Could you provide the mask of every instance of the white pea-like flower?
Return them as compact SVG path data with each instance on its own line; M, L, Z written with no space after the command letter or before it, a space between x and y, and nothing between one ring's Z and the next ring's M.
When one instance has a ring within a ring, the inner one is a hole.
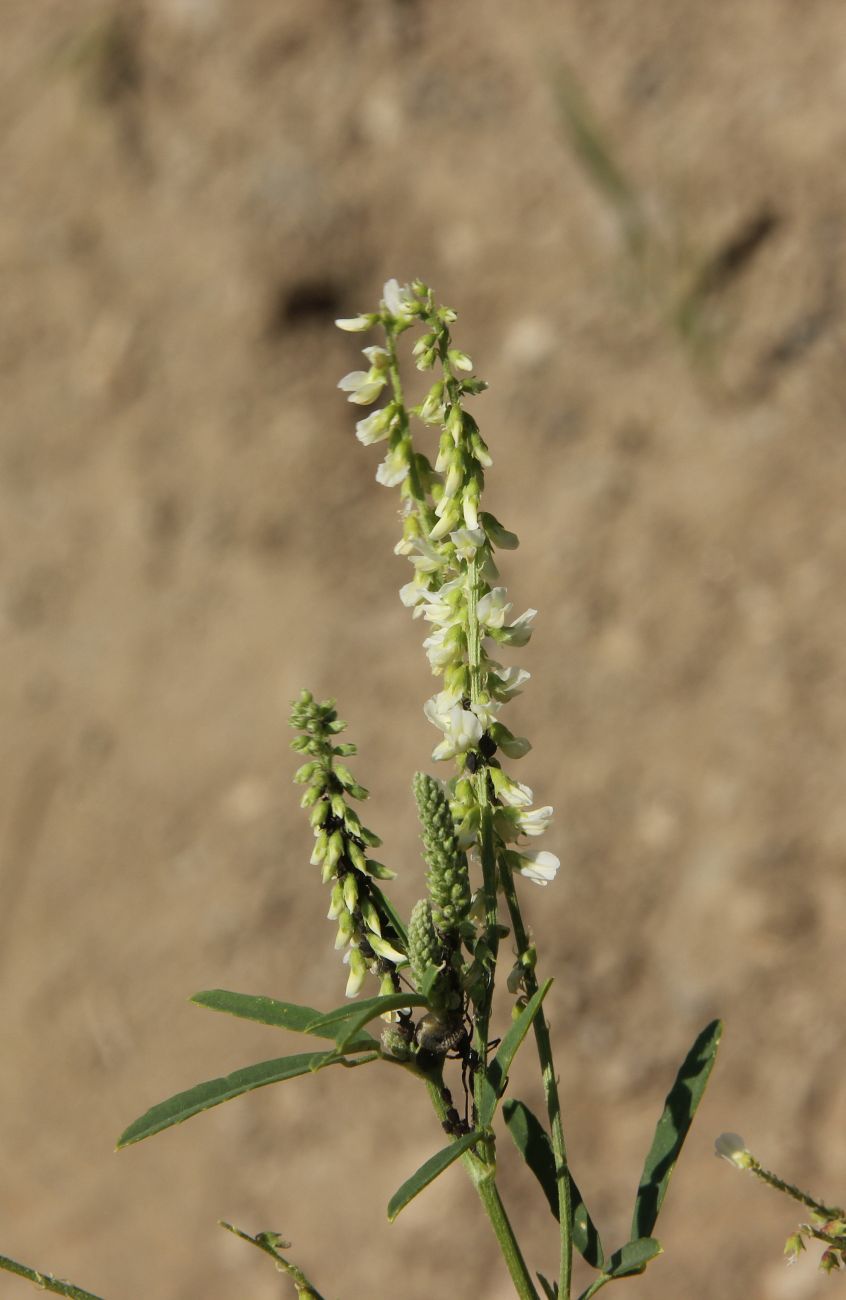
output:
M337 387L348 394L348 401L361 405L370 405L379 397L385 385L386 375L372 370L366 372L361 370L350 372L339 381Z
M356 423L355 430L357 439L364 445L371 445L387 438L391 431L394 413L391 404L390 404L374 412Z
M507 702L522 692L522 688L532 675L526 669L511 667L504 669L497 665L493 665L495 671L489 679L490 688L497 699L503 702Z
M487 697L479 701L472 703L470 707L472 712L476 715L484 729L488 729L496 720L501 706L499 702L493 699Z
M407 450L401 445L388 451L383 462L377 467L376 478L380 484L390 487L398 485L406 478L409 472L409 466Z
M407 319L414 311L415 303L413 295L408 285L401 286L394 277L385 282L383 289L383 305L390 315L400 320Z
M421 609L417 608L428 594L428 590L423 579L419 576L415 576L412 580L402 586L399 590L399 596L402 604L407 608L413 609L415 618L420 614Z
M357 948L351 948L344 954L343 962L349 965L350 970L345 991L345 995L349 998L355 997L360 991L367 973L367 967L365 959Z
M533 883L545 886L554 879L560 867L560 861L556 855L546 850L538 850L517 854L512 852L513 868Z
M460 660L462 651L460 640L455 636L453 628L441 626L436 628L424 641L423 645L428 659L433 672L441 672L448 666Z
M468 372L473 369L473 363L469 356L456 349L449 349L448 354L448 358L454 368L463 371Z
M506 600L506 587L495 587L479 600L477 608L479 622L483 627L500 629L504 626L506 617L513 605Z
M496 640L501 643L517 647L521 647L527 644L532 634L532 623L538 611L530 608L517 618L514 623L498 629Z
M449 534L451 540L460 558L468 562L473 559L478 549L484 544L485 538L484 531L479 528L475 529L461 528Z
M500 768L490 767L489 773L496 795L501 804L510 808L526 808L531 806L534 797L531 788L527 785L517 781L509 776Z
M450 692L441 692L424 704L424 712L429 721L444 732L444 739L434 748L432 756L435 760L452 758L473 748L481 738L483 731L482 724L472 711L464 709Z
M410 540L406 553L412 565L418 573L435 573L446 566L447 560L440 550L424 537L418 537Z
M335 325L340 329L347 332L362 332L367 330L372 327L375 322L376 317L372 314L361 314L350 318L339 318L334 321Z
M515 821L520 832L525 835L534 837L545 833L552 821L554 810L551 805L529 810L520 809L516 812Z

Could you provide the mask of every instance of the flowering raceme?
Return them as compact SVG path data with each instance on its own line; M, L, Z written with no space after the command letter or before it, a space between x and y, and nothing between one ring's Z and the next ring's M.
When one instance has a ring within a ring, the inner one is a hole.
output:
M529 741L514 736L498 717L501 707L519 693L530 675L525 670L502 666L489 655L488 644L517 648L528 643L536 611L531 608L509 622L512 607L494 561L495 548L514 549L518 538L480 506L485 474L493 460L465 401L487 386L472 375L472 359L452 345L450 327L456 318L452 309L436 306L428 288L419 282L403 286L393 279L385 283L380 311L336 321L340 329L355 333L381 325L386 343L362 349L370 368L350 372L338 384L353 404L371 404L388 390L388 402L356 424L356 437L365 445L387 441L387 451L375 474L380 484L401 488L403 531L395 550L409 559L415 575L400 590L400 600L430 627L423 644L433 674L443 679L444 687L423 706L426 717L443 735L431 754L435 761L455 761L459 774L448 783L456 824L478 828L480 790L462 777L487 772L487 791L496 809L494 828L498 849L544 833L553 815L550 806L531 811L532 791L505 775L495 754L517 759L529 750ZM417 323L424 331L412 350L418 370L436 372L428 392L416 407L405 407L396 354L397 336ZM550 852L527 854L508 850L509 866L535 883L548 884L558 869L558 859ZM413 445L410 416L440 429L434 464Z

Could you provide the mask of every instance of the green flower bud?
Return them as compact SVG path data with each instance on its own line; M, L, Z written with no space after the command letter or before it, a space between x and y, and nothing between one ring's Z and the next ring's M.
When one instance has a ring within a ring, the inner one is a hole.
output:
M347 847L348 856L355 867L362 872L366 870L366 860L364 852L354 840L349 840Z
M381 936L381 921L377 910L373 902L370 898L364 898L361 903L361 914L368 929L377 936Z
M312 810L309 818L311 826L316 829L323 826L329 814L329 805L325 800L321 800Z
M336 881L333 887L330 900L330 907L327 915L329 920L335 920L340 916L344 909L345 904L344 899L344 892L341 883Z
M723 1133L715 1140L715 1154L725 1159L740 1169L748 1169L755 1165L755 1160L746 1147L743 1138L735 1133Z
M334 945L336 950L343 948L348 944L354 933L354 922L348 911L341 911L338 920L338 929Z
M353 873L347 873L344 877L342 889L344 903L348 912L354 912L358 904L358 886L356 878Z
M339 830L335 830L329 838L326 859L326 865L333 870L344 852L344 839Z
M375 953L384 959L397 964L401 963L405 964L406 959L405 955L387 941L374 933L370 933L367 937L370 945Z
M328 844L328 837L325 831L321 829L317 834L310 861L311 865L320 865L324 860L326 855Z
M366 858L364 870L371 876L376 879L383 880L395 879L396 873L386 867L374 859Z

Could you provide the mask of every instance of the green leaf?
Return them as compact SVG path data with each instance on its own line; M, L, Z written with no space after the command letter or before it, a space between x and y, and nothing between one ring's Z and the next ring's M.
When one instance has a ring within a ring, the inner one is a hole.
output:
M556 1282L550 1282L543 1274L539 1273L537 1275L543 1289L546 1300L558 1300L558 1287Z
M320 1015L309 1025L307 1032L336 1039L338 1051L346 1050L346 1043L368 1023L386 1012L399 1010L405 1007L427 1006L426 1000L421 994L407 993L401 993L382 997L375 997L352 1005L346 1004L324 1015Z
M422 1164L413 1175L403 1183L391 1199L388 1206L388 1219L393 1222L402 1209L447 1168L479 1141L483 1134L476 1130L451 1143Z
M657 1220L671 1176L714 1064L722 1032L722 1023L715 1019L698 1036L679 1070L674 1083L666 1099L642 1173L636 1197L631 1233L632 1239L649 1238Z
M643 1272L649 1262L661 1254L663 1249L658 1241L650 1237L632 1240L611 1255L603 1272L610 1278L617 1279Z
M554 1151L548 1134L541 1123L525 1103L515 1098L504 1103L503 1112L507 1127L518 1150L537 1179L547 1199L552 1214L559 1221L558 1192ZM604 1253L601 1240L574 1179L569 1174L573 1237L573 1242L588 1264L597 1269L604 1268Z
M117 1149L130 1145L184 1121L204 1110L261 1087L311 1073L328 1064L336 1063L339 1059L334 1051L309 1053L268 1060L221 1077L194 1086L154 1106L128 1127L118 1140Z
M652 1238L641 1238L628 1243L610 1257L602 1273L581 1293L579 1300L589 1300L606 1285L612 1281L643 1273L648 1263L662 1253L663 1249L658 1241Z
M190 1000L196 1004L252 1021L297 1032L315 1034L320 1037L334 1038L334 1033L323 1033L310 1027L322 1017L318 1010L306 1006L278 1001L266 996L247 995L220 989L198 992ZM371 1035L363 1034L359 1046L347 1050L366 1050L376 1048L377 1042Z
M401 941L401 945L407 952L408 944L407 931L404 922L382 890L371 879L369 885L370 892L374 897L379 908L384 910L395 930L397 935Z
M551 978L535 993L504 1036L495 1057L486 1070L480 1091L479 1126L488 1129L493 1118L498 1101L504 1089L509 1068L518 1049L525 1037L552 983Z
M432 965L428 965L418 981L419 992L424 998L429 999L433 988L437 982L442 973L442 967Z

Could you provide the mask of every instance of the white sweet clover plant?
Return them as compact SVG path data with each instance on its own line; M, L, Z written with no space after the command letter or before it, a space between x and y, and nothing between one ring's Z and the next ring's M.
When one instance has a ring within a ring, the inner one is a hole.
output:
M351 403L372 408L355 426L360 443L385 447L376 480L400 491L402 530L395 551L409 560L413 575L399 591L403 604L426 625L424 648L438 687L423 709L439 736L431 756L443 777L417 772L412 784L421 830L426 889L405 923L382 889L394 874L372 855L381 843L351 804L368 796L347 764L356 747L338 738L345 728L332 701L318 702L305 690L292 707L293 745L304 760L296 774L314 833L311 859L330 891L329 915L348 966L345 1003L326 1013L273 998L212 989L194 995L197 1004L321 1041L325 1046L260 1063L185 1090L152 1108L127 1128L118 1145L127 1146L253 1089L338 1066L378 1065L409 1072L424 1086L447 1140L398 1189L387 1207L391 1220L446 1169L460 1159L479 1195L518 1297L572 1300L574 1246L588 1275L579 1300L586 1300L610 1282L641 1272L662 1250L652 1234L670 1177L714 1061L721 1028L716 1020L698 1035L668 1095L639 1181L629 1240L608 1254L568 1167L561 1105L544 1000L552 981L538 982L538 954L522 915L518 881L548 886L560 870L556 854L536 844L553 819L550 805L534 806L533 792L507 769L530 748L502 720L503 707L521 691L530 674L499 659L530 638L535 609L514 617L496 566L496 554L517 547L517 538L481 506L486 474L493 462L468 403L486 388L451 337L456 313L437 303L427 285L387 281L378 310L337 321L349 333L376 331L378 340L363 349L367 368L352 370L338 384ZM529 1270L498 1190L495 1123L501 1117L557 1225L557 1271L553 1280ZM547 1114L542 1120L518 1097L504 1098L512 1059L532 1031ZM230 1230L271 1256L302 1296L321 1298L304 1273L281 1253L288 1246L277 1232L246 1233L227 1224ZM433 381L418 406L405 404L398 347L409 330L417 331L410 356ZM93 1300L81 1290L16 1265L11 1269L57 1293ZM508 1027L500 1039L491 1036L495 997ZM373 996L359 998L369 975L376 980ZM417 445L415 427L429 443L431 454ZM509 945L504 975L500 953Z

